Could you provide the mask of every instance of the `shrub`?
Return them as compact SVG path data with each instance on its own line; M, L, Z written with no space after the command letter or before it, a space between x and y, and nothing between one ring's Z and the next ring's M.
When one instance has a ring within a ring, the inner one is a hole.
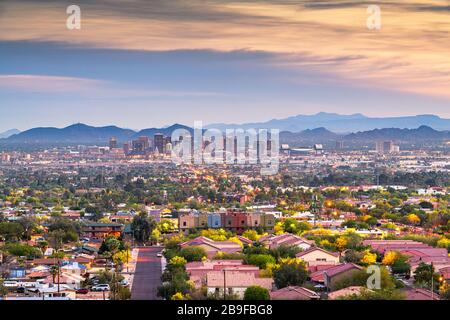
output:
M270 296L269 291L265 288L258 286L251 286L246 289L246 290L244 294L244 300L253 300L257 301L270 300Z

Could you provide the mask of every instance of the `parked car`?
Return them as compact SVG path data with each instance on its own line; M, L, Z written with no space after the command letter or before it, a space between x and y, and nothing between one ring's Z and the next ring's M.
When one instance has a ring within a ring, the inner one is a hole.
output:
M110 288L109 284L98 284L100 285L96 285L91 288L92 291L98 291L96 292L101 291L99 292L104 291L110 291Z
M26 288L24 287L18 287L16 291L16 292L20 294L24 294L26 292Z
M19 286L19 282L15 281L4 281L3 284L4 287L9 288L14 288Z
M157 254L157 257L161 257L159 258L163 257L163 255L161 251L160 253Z
M76 290L76 294L82 294L82 295L90 293L89 292L89 290L85 288L80 289Z

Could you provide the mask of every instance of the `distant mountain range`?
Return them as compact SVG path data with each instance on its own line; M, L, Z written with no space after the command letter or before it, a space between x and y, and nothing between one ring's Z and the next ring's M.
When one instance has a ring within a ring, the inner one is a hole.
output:
M189 127L177 124L164 128L157 128L145 129L137 132L129 129L125 129L115 126L95 127L82 124L76 124L63 128L44 127L35 128L9 136L8 138L0 140L0 142L11 144L17 143L28 144L57 144L66 143L70 144L81 143L91 143L104 144L108 142L111 137L115 137L118 141L123 142L132 140L140 136L146 136L153 137L155 133L159 133L170 136L174 130L182 128L192 131Z
M401 142L428 141L437 141L450 140L450 131L441 131L435 130L427 126L421 126L416 129L405 129L391 128L377 129L347 134L336 134L324 128L317 128L312 130L308 129L301 132L294 133L287 131L280 132L280 139L282 143L294 144L300 142L315 142L320 143L334 141L351 141L356 142L386 140L393 140Z
M13 135L20 133L20 130L16 129L13 129L0 133L0 139L8 138Z
M368 117L361 114L343 115L332 113L321 112L314 115L299 115L282 119L275 119L265 122L238 124L213 124L208 126L208 128L216 128L220 129L229 128L265 128L269 129L273 128L282 131L298 132L309 129L322 128L326 128L331 131L337 133L348 133L378 129L389 128L400 128L413 129L422 126L428 126L436 130L450 130L450 119L444 119L434 115L422 115L398 117L374 118Z
M10 135L5 134L5 138L0 139L0 145L28 144L26 145L41 144L90 144L106 145L111 137L116 137L119 142L129 141L141 136L153 137L157 132L169 137L175 129L186 129L192 133L193 129L187 126L177 124L162 128L151 128L138 131L120 128L116 126L95 127L82 124L76 124L63 128L36 128ZM432 140L437 141L450 140L450 130L437 130L429 126L421 124L413 128L399 128L401 123L387 128L356 131L352 133L337 133L327 127L318 127L299 131L285 130L281 129L280 136L281 143L295 144L301 142L311 142L318 143L336 141L366 141L385 140L408 141L425 141ZM327 121L336 124L336 118L347 118L347 131L356 126L353 124L363 117L367 120L372 118L368 118L361 115L344 116L320 113L314 116L299 116L294 118L309 117L315 121L320 118L323 122ZM443 126L447 120L434 116L418 116L416 117L405 117L400 119L412 118L416 119L434 119ZM264 128L264 124L255 125L256 128ZM251 126L243 125L241 127L248 128ZM224 131L228 127L220 127Z

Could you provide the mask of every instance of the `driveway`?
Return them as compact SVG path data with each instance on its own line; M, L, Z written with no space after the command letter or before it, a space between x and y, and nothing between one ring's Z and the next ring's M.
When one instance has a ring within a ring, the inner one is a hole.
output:
M136 265L135 273L133 278L132 291L132 300L160 300L156 295L157 291L157 287L161 285L161 277L162 273L161 258L157 257L157 253L161 252L164 247L143 247L139 249Z

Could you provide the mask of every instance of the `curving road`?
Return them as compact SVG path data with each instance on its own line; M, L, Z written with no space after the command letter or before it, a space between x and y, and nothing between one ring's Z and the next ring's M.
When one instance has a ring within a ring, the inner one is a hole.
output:
M157 287L161 285L161 274L162 276L161 258L157 257L157 253L161 252L162 247L143 247L139 249L133 281L132 288L132 300L160 300L157 296Z

